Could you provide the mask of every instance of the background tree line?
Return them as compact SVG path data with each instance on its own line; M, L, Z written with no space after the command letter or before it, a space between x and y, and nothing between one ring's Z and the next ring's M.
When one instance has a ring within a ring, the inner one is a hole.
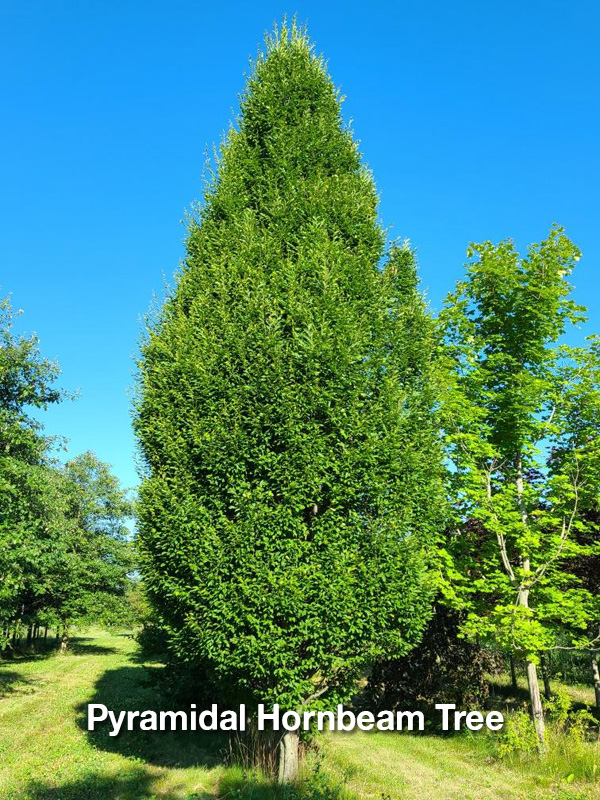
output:
M0 650L7 656L14 648L29 644L41 637L46 641L49 627L55 628L63 649L67 647L69 630L73 624L91 620L107 624L123 620L128 608L126 599L133 563L126 522L132 511L131 502L108 467L89 452L61 464L53 456L53 441L44 435L42 425L33 413L61 400L65 394L55 388L58 367L42 357L35 337L16 336L13 332L14 315L7 298L0 303Z

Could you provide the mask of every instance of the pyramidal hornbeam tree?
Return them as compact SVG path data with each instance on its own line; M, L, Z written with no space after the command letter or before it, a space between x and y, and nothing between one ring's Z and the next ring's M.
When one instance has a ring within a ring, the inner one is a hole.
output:
M384 235L377 221L377 193L350 132L343 124L338 93L302 29L284 27L269 38L248 79L237 124L225 141L201 211L190 227L186 258L173 292L148 330L141 354L135 424L144 467L139 506L139 548L150 597L165 627L174 658L204 666L220 701L279 703L285 710L324 708L349 698L362 668L375 656L403 654L418 641L429 613L430 591L426 551L431 546L440 506L439 456L433 416L432 328L419 294L413 255L406 246L392 247L383 268ZM280 779L294 778L299 740L290 732L280 744Z

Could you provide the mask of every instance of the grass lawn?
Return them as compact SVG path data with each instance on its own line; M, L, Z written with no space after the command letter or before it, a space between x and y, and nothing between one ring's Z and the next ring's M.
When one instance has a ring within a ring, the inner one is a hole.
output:
M325 746L326 762L332 772L344 781L348 790L360 797L397 800L524 800L531 798L600 798L600 787L571 785L549 775L541 775L535 764L525 764L520 767L502 761L492 760L476 742L465 737L444 738L437 736L419 736L376 733L356 735L352 733L330 736Z
M168 733L156 733L144 738L130 734L114 740L106 734L92 739L85 729L85 703L104 702L113 709L152 708L157 706L152 690L145 684L151 666L136 663L137 644L125 636L95 632L75 640L70 654L0 664L0 685L7 692L0 698L0 799L9 800L144 800L150 798L200 798L214 794L221 771L217 753L204 752L201 747L183 747Z
M65 656L53 655L0 663L0 800L188 800L224 796L237 800L257 800L274 794L264 781L251 779L237 770L222 766L221 744L208 734L126 733L117 738L108 737L108 728L90 735L85 729L85 703L100 702L115 710L157 708L159 704L149 679L156 666L138 662L136 644L126 636L95 631L75 640L72 652ZM322 772L335 784L343 786L342 794L380 800L484 800L518 798L600 798L600 785L567 783L563 766L555 776L533 762L521 765L491 759L483 741L474 736L448 738L377 733L328 734L321 743ZM305 792L308 800L318 800L319 795L314 788ZM334 793L325 790L326 800L334 800ZM304 794L300 789L290 800L296 800Z

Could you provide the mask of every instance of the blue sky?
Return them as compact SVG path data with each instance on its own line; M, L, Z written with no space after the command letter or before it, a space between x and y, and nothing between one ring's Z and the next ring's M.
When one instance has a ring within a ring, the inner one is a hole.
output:
M409 237L418 250L422 281L435 310L460 274L468 241L513 237L520 247L544 237L553 221L560 222L584 252L574 277L577 299L590 305L590 330L600 331L600 149L600 5L595 2L411 2L401 3L283 2L229 3L53 0L0 1L0 292L11 292L14 307L25 309L19 327L38 333L44 354L61 362L63 385L81 396L45 414L47 431L68 436L72 455L90 448L111 464L126 486L136 484L128 393L142 315L176 269L183 253L184 213L201 195L205 149L218 141L233 115L247 65L267 29L286 13L306 22L319 50L327 56L332 77L347 98L344 106L381 194L381 216L393 236Z

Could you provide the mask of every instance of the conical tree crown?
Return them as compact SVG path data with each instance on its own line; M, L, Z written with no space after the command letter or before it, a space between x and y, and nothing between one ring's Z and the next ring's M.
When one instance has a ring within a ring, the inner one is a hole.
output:
M231 132L223 153L217 185L206 209L205 219L217 224L224 221L229 223L243 214L262 228L266 227L292 251L314 236L317 220L329 236L376 259L381 254L382 236L376 222L376 197L371 178L361 166L359 150L342 120L339 95L327 74L323 60L315 56L305 35L295 29L290 33L285 29L268 40L266 55L260 55L241 101L239 128Z
M420 551L428 539L432 519L435 445L427 391L432 329L417 292L412 253L398 250L385 271L379 267L384 245L373 182L341 117L339 96L302 31L284 29L272 37L249 78L237 126L228 136L203 208L189 233L187 258L173 294L147 338L141 360L136 426L146 471L141 491L139 540L147 583L170 634L173 648L181 657L207 662L214 677L262 699L295 705L313 693L315 675L327 676L329 690L343 697L364 660L385 650L403 651L418 635L428 610Z

